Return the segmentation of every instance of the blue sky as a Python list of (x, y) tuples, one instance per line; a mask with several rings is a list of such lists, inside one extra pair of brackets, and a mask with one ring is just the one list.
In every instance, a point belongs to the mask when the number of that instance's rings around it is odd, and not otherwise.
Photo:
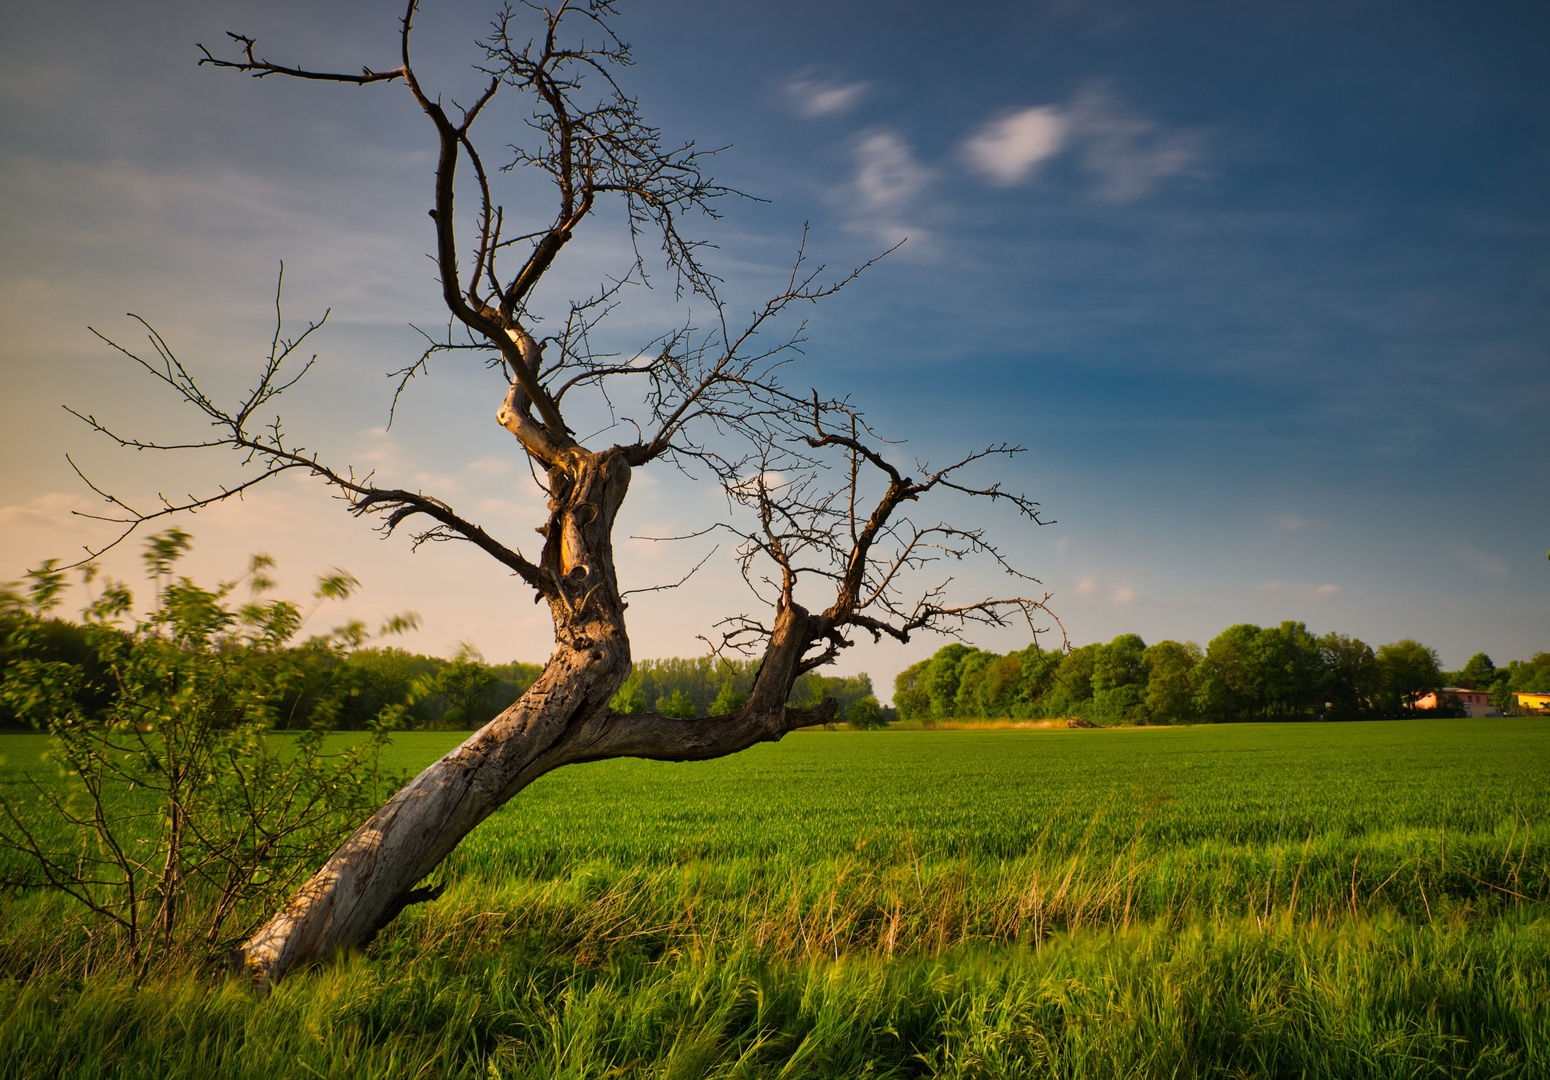
[[(853, 394), (884, 431), (934, 461), (1004, 438), (1029, 449), (999, 475), (1041, 501), (1055, 524), (1038, 530), (987, 515), (1015, 563), (1042, 580), (1075, 645), (1130, 632), (1204, 642), (1233, 622), (1295, 619), (1379, 644), (1412, 635), (1456, 666), (1481, 649), (1500, 663), (1550, 647), (1550, 457), (1545, 448), (1550, 391), (1550, 11), (1537, 4), (1053, 2), (1042, 4), (684, 2), (624, 4), (619, 25), (638, 59), (625, 83), (669, 137), (722, 147), (716, 177), (769, 202), (736, 204), (703, 231), (732, 302), (748, 307), (775, 281), (810, 222), (809, 255), (843, 270), (906, 243), (839, 296), (812, 311), (798, 382)], [(442, 322), (429, 261), (430, 128), (400, 88), (261, 82), (194, 66), (196, 40), (216, 47), (228, 28), (255, 35), (271, 58), (342, 69), (394, 65), (397, 3), (5, 4), (0, 10), (0, 402), (0, 578), (77, 549), (96, 527), (68, 513), (98, 506), (64, 460), (67, 451), (103, 485), (145, 501), (229, 474), (230, 463), (165, 460), (113, 451), (58, 408), (63, 402), (147, 435), (196, 430), (85, 329), (136, 341), (127, 310), (148, 318), (215, 386), (237, 389), (268, 343), (276, 269), (285, 260), (287, 315), (331, 313), (310, 387), (285, 409), (288, 428), (326, 452), (477, 509), (486, 525), (520, 543), (539, 518), (512, 439), (491, 420), (501, 389), (476, 365), (443, 364), (384, 432), (392, 371), (414, 352), (412, 329)], [(441, 652), (467, 639), (492, 659), (541, 659), (550, 647), (544, 613), (477, 553), (380, 541), (324, 495), (300, 483), (183, 523), (199, 540), (195, 571), (232, 575), (250, 550), (272, 550), (293, 593), (336, 564), (362, 578), (361, 616), (413, 607), (426, 621), (411, 646)], [(703, 521), (716, 500), (679, 476), (637, 477), (621, 532), (621, 565), (632, 586), (673, 580), (706, 551), (627, 540)], [(693, 584), (631, 604), (637, 656), (686, 654), (736, 597), (723, 550)], [(465, 97), (486, 4), (427, 2), (416, 47), (422, 79)], [(614, 267), (621, 247), (607, 228), (570, 248), (549, 294), (555, 301)], [(621, 349), (682, 321), (662, 290), (632, 299), (613, 330)], [(840, 665), (881, 683), (941, 642), (858, 648)], [(1026, 645), (1026, 631), (972, 637), (998, 651)], [(1001, 588), (991, 575), (963, 568), (964, 591)], [(135, 577), (129, 553), (108, 567)]]

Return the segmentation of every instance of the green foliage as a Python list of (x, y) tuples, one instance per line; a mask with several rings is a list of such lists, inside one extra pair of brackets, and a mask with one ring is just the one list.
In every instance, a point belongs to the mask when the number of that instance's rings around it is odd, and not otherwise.
[(1482, 653), (1475, 653), (1460, 671), (1451, 673), (1444, 673), (1443, 680), (1447, 685), (1453, 685), (1469, 689), (1489, 689), (1497, 680), (1497, 670), (1489, 655)]
[(1112, 722), (1138, 719), (1143, 716), (1148, 683), (1148, 672), (1145, 660), (1145, 643), (1137, 634), (1125, 634), (1115, 638), (1106, 646), (1095, 651), (1091, 676), (1092, 696), (1090, 718)]
[(655, 711), (663, 716), (674, 718), (689, 719), (697, 715), (698, 711), (693, 701), (682, 689), (672, 691), (671, 695), (659, 697), (655, 704)]
[(847, 723), (853, 728), (859, 730), (872, 730), (885, 728), (887, 724), (882, 707), (874, 696), (868, 695), (853, 704), (847, 712)]
[[(746, 704), (758, 670), (758, 662), (699, 657), (636, 661), (629, 676), (609, 704), (617, 712), (629, 714), (652, 709), (664, 715), (685, 718), (730, 714)], [(843, 722), (854, 703), (874, 693), (869, 676), (835, 677), (810, 673), (797, 678), (787, 702), (794, 707), (809, 707), (830, 696), (837, 702), (837, 719)]]
[(1322, 656), (1319, 642), (1301, 622), (1284, 621), (1277, 627), (1266, 628), (1257, 635), (1252, 647), (1254, 668), (1258, 671), (1263, 719), (1307, 719), (1315, 715), (1322, 702), (1323, 679)]
[(1285, 621), (1271, 628), (1242, 623), (1224, 630), (1202, 651), (1195, 644), (1164, 641), (1150, 648), (1134, 633), (1064, 651), (1042, 651), (1037, 644), (1002, 656), (953, 642), (898, 674), (894, 682), (894, 701), (901, 717), (930, 727), (945, 719), (1079, 717), (1102, 725), (1277, 720), (1345, 720), (1394, 718), (1411, 714), (1416, 696), (1454, 681), (1491, 691), (1493, 703), (1505, 714), (1513, 710), (1512, 690), (1550, 692), (1550, 652), (1498, 669), (1486, 655), (1477, 653), (1460, 673), (1439, 673), (1434, 651), (1409, 638), (1375, 650), (1356, 638), (1332, 632), (1316, 638), (1302, 622)]
[(308, 667), (314, 679), (326, 687), (336, 684), (347, 688), (335, 717), (335, 726), (342, 730), (369, 730), (371, 723), (387, 708), (400, 714), (404, 728), (434, 727), (438, 713), (433, 709), (432, 692), (438, 667), (438, 661), (393, 647), (353, 648), (341, 657), (327, 650), (311, 655)]
[(131, 619), (132, 597), (125, 585), (109, 581), (85, 614), (82, 637), (92, 663), (51, 658), (47, 645), (52, 625), (40, 616), (55, 605), (59, 583), (50, 575), (34, 575), (32, 615), (13, 625), (0, 697), (15, 715), (49, 734), (56, 778), (35, 775), (0, 796), (0, 851), (8, 853), (4, 883), (12, 888), (57, 890), (80, 904), (100, 936), (117, 943), (138, 979), (156, 963), (197, 950), (215, 954), (274, 906), (385, 792), (377, 760), (387, 725), (354, 746), (324, 750), (324, 736), (339, 696), (315, 698), (308, 727), (288, 740), (271, 737), (290, 692), (310, 674), (288, 643), (301, 625), (297, 607), (284, 600), (233, 604), (234, 582), (207, 589), (172, 572), (192, 541), (177, 529), (151, 538), (145, 558), (158, 590), (155, 610)]
[(1081, 716), (1088, 712), (1092, 696), (1092, 676), (1102, 645), (1093, 644), (1070, 650), (1063, 656), (1051, 676), (1051, 685), (1040, 700), (1041, 712), (1048, 716)]
[(1398, 642), (1380, 647), (1375, 654), (1384, 702), (1389, 712), (1412, 711), (1417, 697), (1442, 685), (1436, 651), (1406, 637)]
[(448, 704), (441, 718), (441, 726), (473, 730), (480, 727), (494, 717), (499, 710), (494, 697), (500, 683), (499, 678), (473, 646), (464, 643), (453, 658), (436, 675), (429, 688), (432, 692), (441, 694)]
[(1165, 724), (1184, 723), (1194, 718), (1192, 674), (1204, 655), (1194, 642), (1182, 643), (1166, 640), (1147, 648), (1143, 655), (1143, 662), (1149, 673), (1145, 709), (1151, 722)]
[(610, 708), (618, 713), (627, 715), (645, 712), (648, 706), (642, 687), (642, 674), (638, 666), (632, 672), (610, 702)]
[(800, 676), (793, 687), (790, 703), (798, 707), (811, 707), (830, 697), (836, 701), (835, 721), (841, 723), (848, 722), (852, 711), (860, 701), (873, 695), (873, 688), (869, 676), (865, 674), (854, 676), (822, 676), (815, 672)]
[(747, 704), (748, 698), (747, 694), (738, 689), (735, 680), (730, 677), (724, 680), (715, 700), (710, 706), (708, 711), (709, 715), (725, 715), (734, 713), (741, 709)]
[(930, 714), (934, 719), (954, 716), (959, 683), (965, 659), (979, 651), (954, 641), (940, 648), (933, 656), (925, 676), (925, 690), (930, 706)]
[(1550, 693), (1550, 652), (1535, 653), (1529, 661), (1511, 661), (1505, 671), (1507, 687), (1510, 691), (1540, 693)]
[(1262, 629), (1254, 624), (1238, 624), (1225, 630), (1209, 643), (1201, 662), (1195, 670), (1195, 705), (1203, 718), (1217, 722), (1254, 717), (1258, 713), (1261, 699), (1262, 677), (1256, 666), (1255, 643)]
[(743, 695), (745, 699), (751, 691), (758, 668), (757, 662), (702, 657), (635, 660), (630, 676), (615, 699), (622, 704), (639, 703), (638, 707), (619, 711), (644, 711), (649, 708), (657, 709), (658, 699), (671, 700), (675, 694), (682, 694), (693, 706), (689, 716), (705, 716), (715, 711), (712, 707), (725, 690), (730, 695)]
[(903, 720), (931, 720), (929, 695), (926, 690), (925, 679), (932, 661), (928, 658), (917, 662), (898, 674), (895, 679), (893, 702)]
[(1357, 720), (1375, 715), (1379, 707), (1381, 687), (1379, 670), (1374, 652), (1366, 643), (1347, 635), (1331, 632), (1320, 638), (1319, 645), (1324, 670), (1323, 693), (1327, 706), (1324, 718), (1337, 721)]

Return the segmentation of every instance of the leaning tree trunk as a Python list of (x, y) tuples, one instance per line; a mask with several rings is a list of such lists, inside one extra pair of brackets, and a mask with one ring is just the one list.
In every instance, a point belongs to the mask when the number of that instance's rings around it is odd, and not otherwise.
[(623, 756), (687, 761), (719, 757), (831, 717), (832, 701), (807, 711), (784, 706), (811, 634), (812, 618), (793, 602), (782, 607), (749, 703), (733, 715), (686, 721), (651, 714), (617, 715), (607, 705), (630, 672), (630, 654), (611, 551), (611, 528), (629, 483), (630, 467), (617, 449), (598, 454), (574, 448), (550, 474), (552, 496), (542, 566), (553, 587), (548, 596), (554, 614), (557, 647), (540, 677), (523, 697), (404, 787), (349, 837), (278, 913), (243, 945), (234, 958), (260, 988), (274, 984), (291, 968), (365, 942), (419, 894), (414, 889), (471, 830), (536, 778), (560, 765)]

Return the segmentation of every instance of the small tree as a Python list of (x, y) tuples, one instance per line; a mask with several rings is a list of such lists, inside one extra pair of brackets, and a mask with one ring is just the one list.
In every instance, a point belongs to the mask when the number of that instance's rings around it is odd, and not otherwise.
[(747, 695), (738, 689), (733, 678), (728, 676), (721, 684), (716, 698), (712, 704), (709, 711), (711, 715), (722, 715), (735, 713), (747, 704)]
[(928, 658), (917, 662), (895, 676), (894, 702), (901, 719), (931, 721), (931, 705), (927, 687), (927, 680), (932, 663), (932, 659)]
[(1463, 688), (1485, 690), (1491, 687), (1497, 679), (1498, 672), (1490, 657), (1483, 653), (1475, 653), (1458, 673), (1455, 684)]
[(432, 692), (441, 694), (449, 704), (441, 719), (444, 726), (474, 728), (488, 721), (497, 710), (488, 704), (499, 683), (499, 678), (484, 662), (477, 649), (467, 643), (463, 643), (453, 658), (437, 675), (430, 688)]
[(656, 705), (657, 712), (663, 716), (674, 719), (693, 719), (697, 713), (697, 709), (692, 699), (682, 690), (675, 690), (671, 695), (658, 698)]
[(887, 725), (882, 708), (876, 697), (869, 695), (851, 705), (848, 711), (848, 722), (851, 727), (860, 730), (871, 730), (885, 728)]
[(1197, 643), (1166, 640), (1145, 648), (1144, 662), (1149, 672), (1145, 706), (1151, 722), (1165, 724), (1184, 723), (1195, 717), (1191, 677), (1203, 656)]
[[(175, 563), (191, 546), (188, 535), (175, 530), (152, 538), (146, 551), (158, 601), (149, 615), (129, 619), (134, 599), (124, 584), (108, 581), (86, 611), (85, 634), (96, 663), (88, 666), (27, 656), (27, 646), (57, 602), (63, 575), (51, 569), (34, 575), (32, 613), (11, 634), (22, 656), (6, 666), (0, 696), (16, 713), (51, 735), (51, 756), (65, 773), (61, 784), (35, 778), (19, 793), (0, 796), (0, 845), (22, 856), (23, 875), (4, 886), (49, 888), (70, 896), (120, 939), (138, 979), (160, 958), (197, 949), (219, 954), (252, 931), (255, 917), (296, 885), (301, 869), (336, 846), (357, 815), (380, 799), (378, 756), (391, 716), (382, 719), (366, 742), (329, 753), (322, 742), (344, 687), (314, 700), (310, 720), (290, 737), (271, 737), (293, 688), (309, 677), (308, 662), (287, 646), (304, 619), (291, 601), (261, 601), (268, 558), (256, 556), (247, 579), (255, 595), (246, 605), (233, 603), (234, 582), (207, 589), (174, 574)], [(317, 599), (348, 596), (353, 578), (339, 573), (320, 580)]]
[(1323, 678), (1321, 686), (1325, 719), (1343, 721), (1370, 717), (1380, 707), (1381, 691), (1378, 663), (1372, 649), (1360, 639), (1330, 631), (1319, 639)]
[[(422, 83), (410, 56), (417, 2), (409, 0), (402, 18), (398, 64), (357, 73), (306, 70), (265, 60), (250, 37), (233, 34), (237, 55), (200, 61), (250, 75), (400, 87), (432, 129), (438, 156), (431, 209), (442, 298), (456, 330), (400, 372), (400, 388), (444, 354), (485, 359), (504, 376), (497, 417), (549, 498), (541, 551), (533, 559), (498, 540), (443, 500), (332, 464), (290, 443), (277, 419), (263, 427), (272, 400), (294, 382), (291, 366), (317, 322), (289, 340), (278, 331), (255, 388), (233, 407), (217, 403), (154, 332), (149, 359), (127, 352), (214, 425), (207, 446), (227, 448), (260, 472), (208, 495), (120, 517), (127, 526), (230, 497), (286, 471), (311, 473), (389, 533), (408, 522), (423, 524), (415, 540), (471, 542), (506, 567), (552, 612), (556, 645), (543, 674), (519, 700), (397, 795), (351, 837), (244, 948), (248, 969), (260, 984), (376, 933), (468, 831), (538, 776), (564, 764), (627, 755), (678, 761), (717, 757), (834, 717), (834, 701), (787, 708), (795, 680), (833, 661), (858, 631), (906, 642), (916, 633), (1032, 619), (1044, 596), (949, 598), (947, 577), (917, 583), (913, 575), (937, 560), (977, 556), (1013, 572), (979, 527), (909, 514), (925, 497), (944, 493), (1003, 503), (1036, 522), (1037, 505), (993, 482), (970, 482), (969, 469), (1020, 448), (998, 443), (941, 466), (899, 465), (852, 402), (783, 380), (803, 329), (776, 334), (777, 320), (790, 309), (830, 296), (854, 277), (809, 269), (801, 245), (784, 285), (740, 324), (717, 293), (717, 280), (701, 262), (701, 244), (682, 231), (687, 215), (716, 216), (718, 201), (736, 194), (703, 175), (704, 155), (691, 145), (668, 145), (615, 80), (633, 58), (610, 28), (610, 0), (503, 9), (481, 47), (482, 88), (465, 108), (445, 102)], [(691, 465), (720, 482), (730, 511), (705, 527), (730, 535), (753, 601), (721, 622), (715, 649), (761, 658), (747, 702), (733, 714), (697, 721), (609, 707), (632, 668), (624, 596), (614, 565), (611, 531), (635, 470), (661, 464)], [(645, 282), (651, 245), (681, 297), (696, 297), (709, 329), (685, 324), (619, 353), (595, 351), (603, 320), (628, 286)], [(575, 236), (617, 206), (635, 244), (633, 263), (592, 295), (544, 308), (537, 289)], [(514, 95), (530, 110), (526, 128), (481, 144), (476, 127), (497, 95)], [(498, 196), (508, 174), (538, 176), (549, 183), (549, 202), (508, 213)], [(621, 443), (589, 445), (566, 420), (594, 407), (617, 416)], [(146, 449), (157, 443), (115, 436), (122, 444)], [(491, 147), (505, 156), (498, 169), (487, 163)]]
[(1416, 700), (1424, 694), (1440, 687), (1441, 675), (1436, 651), (1412, 639), (1406, 638), (1391, 644), (1380, 646), (1376, 653), (1376, 664), (1390, 713), (1414, 713)]

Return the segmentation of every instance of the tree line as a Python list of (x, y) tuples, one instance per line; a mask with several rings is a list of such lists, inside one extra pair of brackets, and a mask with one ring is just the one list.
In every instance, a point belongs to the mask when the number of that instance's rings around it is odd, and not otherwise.
[[(542, 670), (541, 665), (524, 663), (489, 664), (473, 649), (464, 645), (452, 659), (429, 656), (390, 646), (352, 644), (336, 632), (273, 648), (247, 651), (233, 662), (265, 666), (283, 658), (289, 677), (273, 704), (272, 729), (279, 731), (302, 731), (321, 721), (334, 730), (361, 731), (372, 729), (386, 711), (395, 715), (395, 728), (413, 730), (460, 730), (478, 728), (526, 690)], [(59, 617), (37, 617), (15, 602), (15, 593), (0, 597), (0, 670), (16, 676), (30, 663), (66, 664), (81, 672), (77, 693), (81, 704), (94, 713), (109, 707), (118, 688), (102, 658), (102, 639), (113, 631)], [(0, 726), (25, 727), (28, 723), (15, 707), (0, 701)]]
[[(1165, 640), (1149, 646), (1135, 633), (1069, 650), (1043, 650), (1037, 644), (1002, 655), (954, 642), (898, 674), (893, 704), (902, 718), (931, 723), (939, 719), (1079, 717), (1097, 723), (1178, 723), (1246, 721), (1379, 719), (1413, 714), (1418, 697), (1444, 686), (1486, 690), (1503, 713), (1514, 709), (1513, 691), (1550, 692), (1550, 652), (1497, 668), (1487, 655), (1477, 652), (1460, 671), (1442, 672), (1436, 651), (1410, 638), (1373, 648), (1353, 636), (1332, 632), (1317, 637), (1300, 622), (1286, 621), (1270, 627), (1239, 623), (1223, 631), (1202, 650), (1196, 643)], [(1439, 712), (1456, 712), (1445, 699)]]
[[(474, 730), (486, 723), (525, 692), (543, 671), (541, 663), (488, 663), (474, 647), (465, 644), (450, 658), (430, 656), (391, 646), (356, 644), (331, 633), (283, 648), (291, 678), (274, 709), (274, 730), (302, 730), (317, 722), (323, 709), (330, 729), (353, 731), (370, 730), (386, 710), (394, 713), (400, 730)], [(618, 713), (653, 712), (684, 719), (734, 712), (746, 703), (758, 670), (757, 661), (698, 658), (641, 659), (611, 704)], [(79, 687), (82, 703), (97, 710), (108, 705), (112, 687), (99, 655), (100, 630), (60, 617), (31, 618), (13, 594), (0, 607), (0, 671), (29, 660), (66, 663), (84, 673)], [(836, 721), (858, 728), (881, 727), (897, 715), (878, 703), (869, 675), (852, 676), (803, 675), (796, 681), (790, 702), (795, 708), (815, 705), (828, 696), (837, 702)], [(16, 710), (0, 702), (0, 726), (28, 727)], [(26, 636), (15, 633), (24, 623), (30, 628)]]
[[(542, 663), (488, 663), (474, 646), (465, 643), (448, 659), (372, 642), (363, 624), (352, 622), (298, 642), (293, 635), (229, 653), (231, 664), (270, 665), (283, 658), (287, 675), (272, 703), (271, 726), (278, 731), (301, 731), (321, 723), (334, 730), (371, 731), (388, 715), (399, 730), (475, 730), (522, 696), (543, 671)], [(65, 581), (63, 573), (48, 567), (32, 575), (29, 590), (13, 586), (0, 589), (0, 669), (15, 685), (26, 671), (42, 671), (38, 664), (63, 664), (80, 673), (72, 691), (81, 707), (96, 715), (111, 706), (118, 687), (103, 658), (105, 637), (128, 632), (85, 612), (80, 622), (56, 614)], [(610, 704), (620, 714), (651, 712), (686, 719), (736, 712), (748, 701), (760, 662), (702, 657), (640, 660)], [(809, 672), (795, 680), (789, 704), (803, 709), (830, 697), (837, 703), (835, 721), (859, 728), (881, 727), (897, 715), (878, 703), (869, 675), (827, 676)], [(219, 619), (235, 624), (240, 618), (240, 605), (225, 604), (232, 589), (206, 590), (171, 574), (172, 566), (191, 544), (188, 535), (175, 530), (151, 540), (147, 562), (158, 581), (158, 603), (171, 602), (210, 613), (229, 606)], [(322, 584), (315, 599), (337, 598), (355, 589), (354, 578), (342, 573)], [(0, 726), (29, 726), (19, 707), (0, 697)], [(298, 630), (304, 613), (298, 605), (276, 601), (290, 631)], [(407, 612), (387, 621), (381, 635), (414, 628), (418, 618)], [(263, 559), (242, 584), (268, 568)]]
[[(610, 704), (616, 712), (630, 714), (650, 711), (676, 718), (691, 718), (732, 713), (746, 705), (760, 667), (760, 661), (705, 656), (693, 658), (640, 659)], [(825, 676), (810, 672), (796, 679), (788, 702), (795, 708), (810, 707), (829, 697), (836, 701), (835, 721), (859, 728), (879, 727), (894, 717), (892, 710), (879, 705), (868, 673), (851, 676)]]

